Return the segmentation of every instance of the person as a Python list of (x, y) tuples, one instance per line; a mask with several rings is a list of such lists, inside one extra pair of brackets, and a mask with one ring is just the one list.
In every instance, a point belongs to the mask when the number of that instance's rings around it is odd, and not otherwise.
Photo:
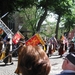
[(12, 54), (10, 52), (10, 38), (8, 38), (6, 42), (6, 46), (5, 55), (5, 59), (3, 61), (5, 64), (6, 66), (9, 61), (11, 65), (12, 63), (13, 65), (12, 58)]
[(1, 53), (3, 42), (1, 36), (0, 38), (0, 58), (2, 54), (2, 51)]
[(59, 48), (58, 51), (61, 58), (64, 52), (63, 49), (64, 46), (63, 41), (60, 41), (59, 45), (61, 46)]
[(19, 55), (18, 63), (18, 67), (16, 71), (14, 72), (17, 73), (19, 75), (20, 72), (22, 75), (48, 75), (50, 71), (51, 67), (50, 65), (50, 61), (44, 50), (42, 48), (38, 46), (30, 46), (32, 45), (26, 46), (24, 45), (20, 47), (21, 51)]
[(74, 46), (74, 42), (72, 40), (69, 45), (69, 52), (75, 52)]
[(3, 39), (4, 38), (0, 37), (0, 60), (4, 58), (5, 57), (5, 53), (3, 49), (4, 49), (4, 46)]
[(49, 41), (48, 47), (49, 45), (48, 50), (47, 54), (48, 56), (48, 57), (52, 55), (52, 43), (51, 45)]
[(57, 75), (75, 75), (75, 53), (69, 53), (69, 55), (68, 53), (64, 59), (62, 66), (63, 71), (59, 74)]

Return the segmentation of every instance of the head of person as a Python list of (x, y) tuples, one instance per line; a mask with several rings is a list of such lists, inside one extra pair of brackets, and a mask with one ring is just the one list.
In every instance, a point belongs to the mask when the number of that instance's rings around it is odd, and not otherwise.
[(9, 42), (10, 41), (10, 37), (9, 39), (8, 37), (6, 41)]
[(62, 65), (62, 69), (65, 70), (71, 70), (75, 71), (75, 53), (70, 53), (65, 56), (67, 57), (65, 57)]
[(50, 65), (50, 61), (48, 57), (42, 48), (38, 46), (32, 47), (34, 46), (28, 45), (30, 46), (21, 46), (23, 47), (19, 49), (22, 49), (20, 55), (21, 58), (19, 62), (20, 72), (21, 70), (22, 75), (48, 75), (50, 71), (51, 67)]
[(20, 45), (24, 45), (25, 43), (25, 39), (21, 38), (18, 43)]

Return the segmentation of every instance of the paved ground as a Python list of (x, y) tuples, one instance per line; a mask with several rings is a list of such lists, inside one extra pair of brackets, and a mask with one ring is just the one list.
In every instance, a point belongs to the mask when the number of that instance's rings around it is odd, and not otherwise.
[(50, 59), (52, 68), (51, 66), (51, 70), (49, 75), (54, 75), (58, 74), (62, 71), (62, 67), (61, 69), (63, 60), (63, 59), (59, 57), (61, 56), (51, 56)]
[[(63, 59), (59, 57), (61, 56), (56, 55), (54, 55), (50, 57), (51, 67), (52, 65), (51, 70), (49, 75), (55, 75), (61, 72), (62, 68), (61, 70), (61, 66)], [(15, 64), (11, 65), (1, 66), (5, 63), (0, 63), (0, 75), (18, 75), (14, 73), (15, 70), (17, 66), (17, 58), (13, 58), (13, 63)]]
[(13, 58), (13, 62), (14, 64), (12, 65), (8, 65), (4, 66), (4, 63), (0, 63), (0, 75), (16, 75), (14, 72), (17, 66), (17, 58)]

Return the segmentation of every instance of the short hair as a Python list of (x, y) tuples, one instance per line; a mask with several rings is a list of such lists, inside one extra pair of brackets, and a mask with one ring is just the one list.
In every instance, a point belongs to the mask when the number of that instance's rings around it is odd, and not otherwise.
[(31, 46), (22, 46), (22, 49), (20, 54), (20, 58), (21, 58), (19, 62), (19, 66), (22, 73), (22, 75), (48, 75), (50, 71), (51, 68), (49, 59), (45, 52), (41, 47), (37, 46), (34, 47), (30, 45)]

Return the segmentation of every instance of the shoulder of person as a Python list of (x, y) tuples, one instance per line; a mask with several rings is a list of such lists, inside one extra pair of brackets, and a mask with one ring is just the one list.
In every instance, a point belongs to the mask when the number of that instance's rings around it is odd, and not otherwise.
[(75, 75), (75, 73), (61, 73), (59, 74), (55, 74), (58, 75)]

